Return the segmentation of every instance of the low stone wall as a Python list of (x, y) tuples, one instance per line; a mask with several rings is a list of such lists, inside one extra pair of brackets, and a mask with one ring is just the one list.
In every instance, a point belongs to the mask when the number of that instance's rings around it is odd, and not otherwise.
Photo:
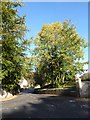
[(11, 93), (7, 92), (4, 90), (3, 91), (0, 87), (0, 96), (1, 100), (3, 98), (8, 98), (13, 96)]
[(90, 99), (90, 81), (81, 81), (82, 85), (82, 87), (80, 89), (80, 97), (89, 97)]
[(78, 75), (76, 75), (76, 84), (77, 92), (79, 97), (85, 97), (90, 98), (90, 81), (82, 81), (80, 76)]
[(75, 87), (74, 89), (72, 88), (51, 88), (49, 89), (35, 89), (34, 92), (36, 94), (55, 94), (59, 95), (72, 96), (76, 97), (77, 95)]

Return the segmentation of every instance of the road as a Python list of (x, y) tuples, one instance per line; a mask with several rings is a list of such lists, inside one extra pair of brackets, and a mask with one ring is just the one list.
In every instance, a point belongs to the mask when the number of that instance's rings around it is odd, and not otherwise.
[(58, 96), (51, 95), (39, 94), (34, 94), (27, 92), (23, 92), (22, 94), (15, 98), (11, 100), (7, 101), (3, 101), (2, 104), (2, 118), (86, 118), (90, 117), (89, 115), (90, 115), (89, 111), (90, 109), (89, 104), (90, 106), (90, 102), (84, 101), (83, 100), (72, 97)]

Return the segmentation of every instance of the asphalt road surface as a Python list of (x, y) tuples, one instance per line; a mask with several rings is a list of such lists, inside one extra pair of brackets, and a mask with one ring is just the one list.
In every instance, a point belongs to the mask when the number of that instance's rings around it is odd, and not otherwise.
[(25, 92), (22, 93), (22, 94), (15, 98), (11, 100), (7, 101), (3, 101), (2, 104), (2, 118), (89, 118), (90, 116), (90, 111), (89, 113), (90, 107), (89, 108), (90, 103), (88, 100), (88, 102), (84, 100), (75, 98), (75, 97), (56, 96), (52, 95), (38, 94), (33, 94), (28, 91)]

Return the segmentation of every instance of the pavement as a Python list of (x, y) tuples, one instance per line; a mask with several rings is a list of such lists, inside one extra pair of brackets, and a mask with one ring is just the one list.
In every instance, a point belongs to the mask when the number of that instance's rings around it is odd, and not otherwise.
[(84, 99), (72, 97), (66, 96), (62, 96), (46, 94), (32, 94), (32, 92), (28, 90), (27, 90), (25, 91), (24, 91), (16, 97), (13, 99), (5, 101), (2, 101), (2, 110), (1, 108), (0, 112), (2, 112), (2, 118), (20, 118), (18, 119), (27, 118), (89, 118), (90, 116), (90, 100), (83, 98)]

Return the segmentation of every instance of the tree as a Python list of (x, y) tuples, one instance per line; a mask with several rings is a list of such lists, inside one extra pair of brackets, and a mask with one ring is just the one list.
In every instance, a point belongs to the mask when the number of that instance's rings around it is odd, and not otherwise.
[(25, 38), (25, 33), (27, 30), (25, 22), (25, 16), (19, 16), (17, 12), (18, 12), (17, 7), (22, 6), (23, 6), (23, 4), (19, 2), (13, 2), (9, 1), (7, 2), (2, 2), (0, 3), (2, 7), (2, 18), (1, 27), (2, 33), (0, 37), (2, 42), (2, 71), (3, 75), (2, 80), (2, 88), (4, 89), (11, 90), (18, 86), (19, 81), (24, 72), (24, 65), (26, 54), (25, 55), (25, 50), (27, 50), (28, 46), (30, 43)]
[(69, 78), (72, 79), (75, 75), (77, 73), (81, 71), (83, 71), (83, 67), (84, 63), (81, 63), (80, 60), (81, 59), (83, 58), (83, 47), (84, 49), (87, 45), (87, 43), (85, 43), (83, 37), (82, 39), (76, 31), (75, 25), (74, 25), (69, 21), (67, 20), (63, 22), (64, 23), (58, 22), (50, 24), (44, 24), (41, 30), (38, 34), (34, 42), (36, 46), (36, 47), (34, 50), (34, 54), (36, 58), (36, 72), (37, 70), (39, 74), (43, 74), (44, 80), (49, 83), (51, 83), (54, 87), (57, 86), (57, 87), (61, 84), (59, 83), (64, 83), (64, 80)]
[(25, 59), (24, 72), (23, 76), (28, 82), (31, 87), (34, 86), (35, 82), (33, 78), (33, 74), (34, 74), (33, 70), (33, 66), (32, 62), (33, 64), (33, 59), (30, 57), (26, 57)]

